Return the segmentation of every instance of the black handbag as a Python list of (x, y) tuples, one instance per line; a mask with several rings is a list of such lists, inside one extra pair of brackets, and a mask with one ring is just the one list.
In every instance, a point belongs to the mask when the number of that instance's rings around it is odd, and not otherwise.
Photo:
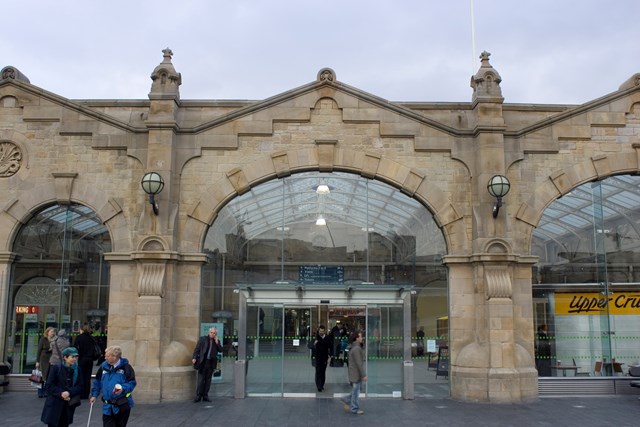
[(73, 408), (77, 407), (81, 405), (81, 398), (79, 394), (72, 396), (68, 402), (69, 407)]

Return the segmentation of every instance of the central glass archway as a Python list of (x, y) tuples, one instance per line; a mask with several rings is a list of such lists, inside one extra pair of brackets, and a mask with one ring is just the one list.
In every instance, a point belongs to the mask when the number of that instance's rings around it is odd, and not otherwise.
[[(421, 388), (436, 379), (434, 367), (438, 347), (447, 345), (448, 325), (447, 275), (441, 259), (446, 252), (445, 240), (431, 213), (420, 203), (388, 184), (348, 173), (304, 172), (258, 185), (232, 200), (220, 211), (205, 238), (204, 251), (210, 258), (204, 268), (201, 299), (201, 324), (215, 323), (224, 330), (226, 363), (231, 364), (234, 359), (239, 317), (238, 297), (234, 292), (236, 285), (267, 284), (287, 286), (309, 286), (338, 285), (347, 287), (380, 285), (412, 288), (411, 347), (416, 367), (416, 394), (434, 395), (433, 391)], [(396, 359), (402, 361), (403, 336), (402, 323), (392, 316), (373, 324), (384, 316), (370, 316), (366, 329), (372, 346), (385, 349), (369, 353), (369, 364), (379, 360)], [(300, 313), (299, 309), (289, 312), (285, 306), (282, 316), (276, 315), (273, 307), (255, 307), (252, 312), (266, 314), (256, 320), (255, 337), (275, 337), (287, 344), (300, 336), (300, 325), (286, 322)], [(316, 320), (331, 329), (338, 320), (347, 327), (364, 328), (364, 324), (343, 316), (325, 314), (325, 309), (312, 306), (309, 311), (319, 314)], [(230, 387), (218, 387), (217, 394), (230, 394), (232, 370), (223, 361), (220, 384), (228, 383)], [(326, 313), (345, 313), (358, 312), (347, 307), (329, 307)], [(393, 313), (393, 308), (382, 307), (371, 312)]]

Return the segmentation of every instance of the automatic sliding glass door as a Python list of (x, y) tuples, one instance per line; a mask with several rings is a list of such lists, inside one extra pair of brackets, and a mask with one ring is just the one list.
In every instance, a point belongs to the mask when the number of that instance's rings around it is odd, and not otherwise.
[(284, 309), (282, 305), (251, 305), (247, 305), (247, 340), (245, 344), (247, 349), (246, 392), (248, 396), (282, 396), (282, 362)]
[(313, 340), (314, 333), (317, 328), (319, 315), (317, 306), (285, 306), (284, 312), (283, 363), (283, 392), (285, 396), (313, 396), (315, 389), (315, 370), (313, 366), (312, 353), (308, 346)]

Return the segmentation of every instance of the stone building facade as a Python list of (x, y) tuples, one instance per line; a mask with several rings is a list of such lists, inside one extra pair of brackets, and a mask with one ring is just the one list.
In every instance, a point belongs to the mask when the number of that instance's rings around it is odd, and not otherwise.
[[(90, 208), (108, 231), (111, 246), (103, 258), (108, 267), (108, 306), (105, 314), (109, 344), (118, 344), (136, 368), (138, 380), (137, 399), (148, 402), (191, 397), (195, 379), (190, 363), (192, 349), (200, 332), (202, 271), (208, 256), (202, 249), (206, 234), (225, 204), (260, 184), (307, 171), (344, 172), (387, 184), (429, 209), (447, 244), (442, 261), (447, 273), (451, 397), (458, 399), (497, 402), (522, 402), (538, 397), (538, 374), (535, 361), (535, 332), (532, 299), (533, 267), (539, 259), (531, 253), (532, 235), (546, 207), (582, 184), (616, 175), (640, 173), (640, 75), (634, 75), (614, 92), (582, 105), (521, 105), (504, 103), (500, 74), (491, 66), (488, 53), (481, 54), (481, 65), (471, 80), (470, 103), (394, 103), (342, 83), (332, 69), (321, 69), (312, 82), (261, 101), (204, 101), (180, 99), (181, 74), (173, 67), (171, 50), (165, 49), (162, 62), (153, 71), (149, 100), (69, 100), (36, 86), (14, 67), (4, 67), (0, 84), (0, 322), (1, 343), (9, 342), (14, 306), (12, 284), (27, 283), (29, 273), (17, 278), (14, 266), (21, 261), (15, 248), (20, 229), (40, 210), (52, 204), (76, 204)], [(139, 187), (142, 176), (152, 170), (164, 178), (164, 189), (156, 197), (158, 216)], [(487, 192), (487, 183), (493, 175), (505, 175), (512, 186), (495, 218), (492, 213), (497, 200)], [(1, 346), (0, 355), (6, 360), (10, 346)]]

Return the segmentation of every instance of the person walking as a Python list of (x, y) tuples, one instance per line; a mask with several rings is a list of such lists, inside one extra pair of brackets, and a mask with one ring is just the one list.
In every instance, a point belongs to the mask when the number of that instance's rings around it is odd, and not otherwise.
[(132, 393), (137, 384), (135, 377), (135, 372), (127, 359), (122, 357), (122, 349), (118, 346), (110, 346), (105, 351), (105, 360), (100, 366), (95, 376), (91, 391), (90, 403), (94, 403), (99, 395), (102, 395), (103, 407), (103, 426), (108, 427), (125, 427), (128, 421), (131, 409), (134, 405)]
[(197, 343), (192, 356), (192, 364), (198, 373), (196, 395), (194, 403), (202, 401), (210, 402), (208, 394), (210, 389), (213, 372), (216, 368), (217, 364), (218, 353), (223, 351), (222, 345), (217, 335), (217, 328), (213, 327), (208, 330), (208, 335), (200, 337)]
[[(36, 363), (35, 367), (41, 371), (43, 380), (46, 382), (48, 372), (50, 368), (51, 348), (51, 342), (56, 334), (55, 328), (51, 327), (47, 327), (44, 332), (43, 336), (38, 343)], [(39, 398), (43, 398), (46, 397), (46, 392), (44, 385), (40, 388), (36, 390)]]
[(62, 359), (62, 352), (71, 345), (70, 340), (65, 329), (59, 329), (51, 342), (51, 353), (49, 362), (51, 366), (58, 364)]
[(361, 388), (363, 382), (367, 381), (367, 377), (365, 367), (365, 359), (363, 345), (363, 339), (362, 332), (354, 332), (350, 337), (348, 373), (349, 381), (352, 387), (351, 393), (346, 398), (342, 400), (345, 411), (349, 411), (354, 414), (361, 415), (365, 412), (359, 408), (359, 396)]
[(318, 392), (323, 392), (326, 378), (326, 370), (329, 358), (330, 358), (333, 341), (332, 337), (326, 334), (326, 330), (324, 326), (320, 326), (314, 341), (315, 353), (315, 381)]
[(83, 388), (82, 377), (80, 370), (77, 363), (78, 353), (74, 347), (67, 347), (62, 352), (62, 362), (50, 367), (49, 374), (45, 385), (47, 396), (41, 415), (41, 421), (51, 427), (66, 427), (73, 423), (74, 414), (76, 407), (80, 405), (80, 401), (79, 396)]
[(84, 323), (81, 329), (81, 333), (75, 338), (74, 347), (77, 348), (79, 355), (78, 364), (82, 373), (84, 386), (81, 396), (83, 400), (88, 399), (91, 387), (91, 377), (93, 369), (93, 363), (100, 355), (96, 353), (96, 346), (97, 344), (91, 335), (92, 329), (88, 323)]

